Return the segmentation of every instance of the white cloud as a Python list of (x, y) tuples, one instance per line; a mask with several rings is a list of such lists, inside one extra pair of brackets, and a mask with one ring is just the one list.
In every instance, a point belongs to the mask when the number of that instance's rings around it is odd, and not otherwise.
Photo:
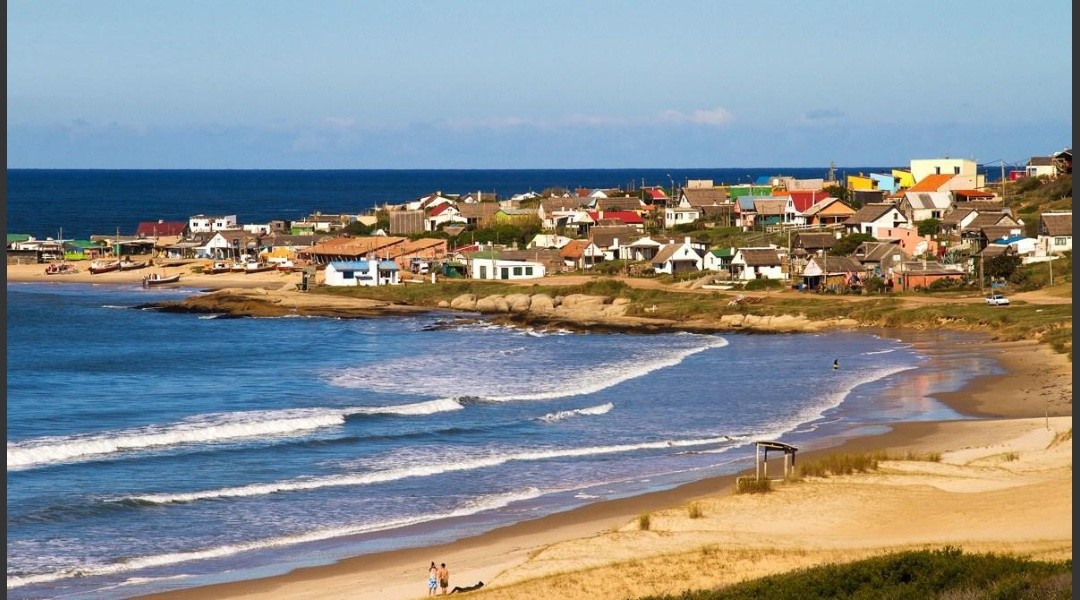
[(734, 118), (731, 112), (721, 107), (710, 109), (697, 109), (690, 113), (685, 113), (675, 110), (667, 110), (663, 112), (657, 117), (660, 122), (700, 124), (716, 126), (724, 125), (733, 121)]

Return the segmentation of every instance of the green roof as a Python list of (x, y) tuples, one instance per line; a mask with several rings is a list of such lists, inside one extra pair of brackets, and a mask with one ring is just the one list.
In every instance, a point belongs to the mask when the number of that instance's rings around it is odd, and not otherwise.
[(27, 234), (19, 234), (7, 233), (7, 244), (11, 244), (17, 242), (21, 242), (28, 241), (31, 236)]
[(719, 257), (733, 257), (735, 253), (735, 248), (729, 247), (723, 247), (712, 250), (711, 252), (714, 256)]

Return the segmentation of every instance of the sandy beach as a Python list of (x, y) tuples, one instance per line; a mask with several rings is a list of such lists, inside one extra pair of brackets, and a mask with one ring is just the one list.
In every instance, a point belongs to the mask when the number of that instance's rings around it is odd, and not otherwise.
[[(408, 599), (425, 597), (428, 562), (447, 562), (453, 587), (485, 582), (482, 590), (469, 593), (476, 598), (624, 598), (718, 586), (760, 576), (828, 562), (846, 561), (897, 550), (951, 545), (969, 552), (1011, 553), (1041, 559), (1064, 559), (1072, 556), (1071, 361), (1040, 344), (1024, 341), (963, 346), (966, 351), (986, 354), (998, 360), (1005, 373), (975, 379), (961, 390), (936, 397), (957, 412), (977, 419), (900, 424), (884, 435), (856, 438), (832, 448), (799, 453), (800, 463), (831, 453), (883, 449), (898, 457), (908, 452), (940, 452), (941, 461), (885, 460), (877, 472), (779, 483), (770, 494), (733, 495), (734, 476), (705, 479), (672, 490), (601, 503), (519, 524), (442, 545), (359, 556), (329, 565), (296, 570), (285, 575), (146, 596), (164, 599), (244, 598), (249, 599)], [(299, 275), (282, 273), (199, 275), (184, 272), (181, 285), (206, 289), (241, 287), (279, 289), (299, 283)], [(115, 284), (139, 282), (148, 269), (123, 273), (44, 276), (44, 265), (8, 266), (8, 281), (53, 281)], [(648, 511), (652, 527), (639, 529), (637, 516)], [(947, 350), (930, 344), (918, 348), (928, 355)], [(690, 502), (701, 508), (700, 518), (689, 517)]]

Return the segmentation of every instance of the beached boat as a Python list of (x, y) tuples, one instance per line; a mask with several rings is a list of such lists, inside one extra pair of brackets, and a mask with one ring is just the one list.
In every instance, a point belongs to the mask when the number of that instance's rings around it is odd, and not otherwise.
[(232, 267), (230, 263), (220, 262), (214, 262), (210, 267), (204, 270), (205, 273), (210, 274), (218, 274), (230, 272), (232, 271)]
[(245, 265), (244, 272), (247, 273), (256, 273), (270, 271), (275, 270), (275, 265), (266, 263), (260, 263), (250, 262)]
[(147, 287), (166, 284), (177, 283), (180, 279), (181, 274), (178, 273), (170, 276), (165, 276), (155, 273), (151, 273), (143, 278), (143, 285)]
[(89, 272), (92, 274), (100, 274), (120, 270), (120, 262), (116, 260), (111, 261), (92, 261), (89, 267)]
[(54, 275), (73, 274), (78, 272), (78, 268), (74, 264), (68, 263), (61, 263), (59, 264), (54, 263), (47, 265), (45, 270), (45, 274), (50, 275)]
[(145, 261), (136, 262), (129, 260), (121, 260), (118, 264), (118, 268), (120, 271), (141, 269), (144, 268), (149, 264)]

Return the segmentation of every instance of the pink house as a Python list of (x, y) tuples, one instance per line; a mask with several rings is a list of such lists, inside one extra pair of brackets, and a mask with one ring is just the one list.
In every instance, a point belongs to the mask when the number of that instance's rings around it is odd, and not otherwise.
[(899, 227), (895, 228), (882, 228), (878, 230), (877, 239), (883, 241), (897, 240), (902, 251), (913, 257), (923, 255), (934, 257), (939, 255), (939, 247), (937, 242), (928, 236), (920, 236), (917, 230), (912, 228)]

